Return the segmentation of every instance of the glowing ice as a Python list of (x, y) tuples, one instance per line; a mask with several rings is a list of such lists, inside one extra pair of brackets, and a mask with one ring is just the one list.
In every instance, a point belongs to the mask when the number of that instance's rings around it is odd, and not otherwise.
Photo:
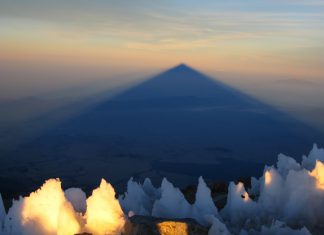
[(125, 222), (125, 218), (122, 210), (118, 201), (115, 197), (115, 192), (112, 186), (103, 179), (102, 180), (99, 188), (95, 189), (92, 194), (87, 200), (87, 210), (85, 215), (86, 221), (86, 230), (94, 235), (112, 235), (119, 234), (122, 232)]
[(314, 177), (316, 180), (316, 184), (317, 188), (324, 190), (324, 164), (321, 162), (317, 160), (316, 163), (315, 167), (311, 173), (310, 171), (310, 176)]
[[(69, 202), (65, 199), (64, 194), (61, 188), (61, 182), (57, 179), (50, 179), (44, 183), (44, 185), (38, 190), (32, 193), (27, 197), (18, 199), (20, 201), (14, 201), (12, 206), (9, 211), (6, 219), (5, 230), (8, 234), (15, 235), (53, 235), (60, 234), (65, 235), (66, 233), (61, 231), (62, 227), (66, 231), (78, 233), (80, 228), (73, 209)], [(62, 221), (62, 218), (68, 219), (68, 221)]]

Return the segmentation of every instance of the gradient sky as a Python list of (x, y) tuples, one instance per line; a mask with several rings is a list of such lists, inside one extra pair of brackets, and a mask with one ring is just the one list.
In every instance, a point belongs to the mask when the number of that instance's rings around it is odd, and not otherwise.
[(207, 71), (220, 71), (270, 74), (282, 74), (307, 77), (324, 77), (324, 2), (320, 0), (216, 0), (165, 0), (161, 1), (143, 0), (54, 0), (0, 0), (0, 61), (3, 67), (9, 68), (26, 67), (51, 67), (88, 68), (93, 71), (104, 70), (104, 71), (141, 69), (154, 68), (164, 68), (183, 62)]

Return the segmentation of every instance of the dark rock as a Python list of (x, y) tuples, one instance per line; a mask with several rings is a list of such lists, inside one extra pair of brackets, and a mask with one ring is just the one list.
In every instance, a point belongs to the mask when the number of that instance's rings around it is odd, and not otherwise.
[(213, 198), (220, 194), (226, 194), (228, 191), (228, 184), (229, 183), (220, 181), (218, 182), (213, 182), (208, 184), (208, 185), (211, 190), (212, 196)]
[(197, 186), (194, 185), (190, 185), (188, 186), (182, 190), (181, 190), (185, 197), (187, 201), (191, 204), (193, 204), (195, 201), (195, 195), (197, 190)]
[(246, 189), (251, 188), (251, 177), (239, 177), (238, 180), (235, 181), (236, 185), (238, 182), (242, 182), (245, 188)]

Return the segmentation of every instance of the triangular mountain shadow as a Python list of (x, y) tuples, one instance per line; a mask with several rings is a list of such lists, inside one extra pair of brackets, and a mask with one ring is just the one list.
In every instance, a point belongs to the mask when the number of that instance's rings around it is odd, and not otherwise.
[(100, 178), (105, 178), (119, 189), (125, 186), (125, 182), (132, 176), (139, 178), (149, 177), (158, 183), (164, 175), (180, 186), (196, 182), (198, 176), (202, 175), (208, 180), (231, 180), (250, 175), (261, 175), (264, 163), (273, 164), (278, 153), (282, 152), (299, 158), (310, 149), (314, 141), (323, 144), (322, 135), (304, 124), (245, 94), (220, 82), (211, 79), (205, 75), (187, 66), (182, 64), (145, 81), (113, 98), (100, 103), (86, 112), (46, 132), (42, 136), (20, 150), (21, 160), (31, 164), (26, 175), (37, 184), (49, 177), (61, 177), (66, 186), (78, 185), (90, 189), (99, 182)]
[[(165, 108), (172, 108), (178, 105), (198, 106), (220, 105), (224, 104), (234, 106), (243, 107), (247, 105), (250, 106), (250, 101), (256, 105), (259, 102), (220, 82), (213, 80), (200, 72), (189, 67), (187, 65), (181, 64), (154, 77), (145, 81), (138, 85), (124, 92), (113, 99), (113, 102), (122, 102), (127, 101), (129, 106), (132, 106), (131, 103), (136, 102), (136, 109), (143, 105), (146, 108), (152, 106), (151, 108), (156, 108), (165, 105)], [(112, 102), (106, 102), (99, 108), (106, 108), (105, 105), (111, 106)], [(174, 103), (170, 101), (175, 101)]]

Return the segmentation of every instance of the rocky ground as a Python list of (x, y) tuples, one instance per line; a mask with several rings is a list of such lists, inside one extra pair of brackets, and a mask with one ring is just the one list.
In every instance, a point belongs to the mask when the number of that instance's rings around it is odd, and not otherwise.
[[(208, 235), (208, 228), (202, 226), (198, 224), (195, 220), (191, 219), (171, 219), (173, 220), (157, 218), (148, 216), (132, 216), (127, 222), (125, 226), (125, 230), (122, 235)], [(87, 233), (77, 234), (78, 235), (92, 235)]]

